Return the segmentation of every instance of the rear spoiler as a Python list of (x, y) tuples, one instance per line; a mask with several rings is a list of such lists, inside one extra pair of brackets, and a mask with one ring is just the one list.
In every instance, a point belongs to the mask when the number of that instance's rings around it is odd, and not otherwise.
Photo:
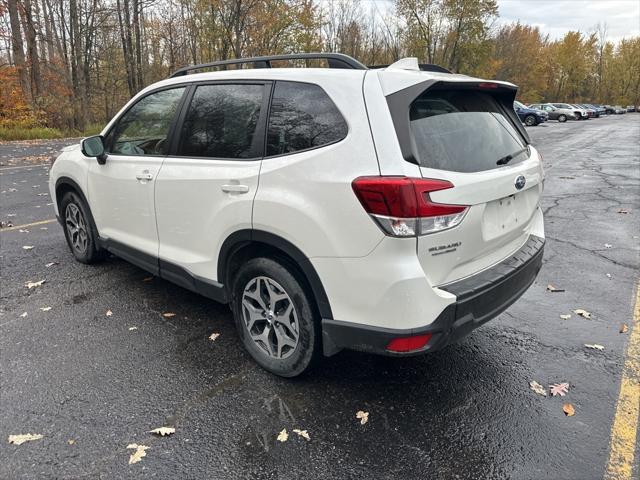
[(415, 153), (415, 147), (411, 133), (409, 114), (411, 103), (426, 90), (455, 88), (456, 89), (464, 89), (481, 90), (491, 94), (501, 105), (504, 114), (508, 117), (527, 145), (531, 143), (527, 132), (513, 109), (513, 101), (515, 100), (518, 88), (513, 85), (475, 80), (476, 81), (449, 82), (431, 79), (410, 86), (387, 96), (386, 98), (404, 159), (414, 164), (418, 164)]

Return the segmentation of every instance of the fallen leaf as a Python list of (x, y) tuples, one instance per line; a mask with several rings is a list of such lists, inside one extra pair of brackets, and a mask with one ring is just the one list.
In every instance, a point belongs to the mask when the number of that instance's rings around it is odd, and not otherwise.
[(310, 437), (307, 431), (308, 430), (305, 430), (293, 429), (293, 432), (304, 438), (308, 441), (310, 440)]
[(29, 289), (35, 288), (41, 286), (44, 282), (45, 284), (45, 280), (42, 280), (34, 282), (29, 281), (25, 283), (25, 287), (26, 287)]
[(356, 418), (361, 420), (360, 421), (361, 425), (363, 425), (367, 423), (368, 422), (369, 412), (359, 411), (356, 414)]
[(564, 320), (570, 319), (571, 318), (571, 314), (563, 314), (559, 316), (561, 317), (560, 318)]
[(568, 403), (565, 403), (563, 406), (563, 412), (564, 412), (566, 416), (574, 416), (575, 414), (575, 410), (572, 404)]
[(602, 351), (603, 349), (604, 351), (604, 346), (597, 344), (584, 344), (584, 346), (590, 349), (594, 349)]
[(141, 281), (145, 282), (149, 282), (153, 280), (155, 278), (151, 276), (152, 277), (146, 277)]
[(164, 317), (169, 318), (176, 316), (176, 314), (171, 312), (167, 312), (162, 314)]
[(553, 284), (548, 284), (547, 286), (547, 290), (551, 292), (565, 292), (565, 290), (563, 289), (559, 289), (552, 285)]
[(74, 439), (70, 439), (66, 442), (70, 445), (74, 445), (75, 444), (75, 440)]
[(25, 250), (30, 250), (34, 248), (35, 247), (30, 245), (26, 245), (22, 247)]
[(549, 390), (553, 397), (558, 395), (563, 396), (567, 393), (568, 393), (569, 385), (568, 383), (561, 383), (559, 384), (554, 384), (549, 387)]
[(576, 178), (572, 176), (561, 176), (558, 178), (563, 179), (569, 179), (571, 180)]
[(591, 317), (591, 313), (583, 309), (575, 309), (573, 312), (578, 315), (584, 317), (582, 318), (590, 319)]
[(612, 245), (607, 243), (606, 244), (605, 242), (604, 247), (608, 249), (612, 248)]
[(171, 427), (160, 427), (155, 429), (154, 429), (149, 432), (160, 436), (168, 436), (174, 433), (175, 433), (175, 428)]
[(288, 434), (286, 429), (285, 427), (278, 435), (277, 440), (281, 442), (286, 442), (288, 439)]
[(618, 332), (623, 334), (628, 332), (628, 325), (623, 323), (623, 325), (622, 323)]
[(8, 191), (11, 192), (17, 192), (17, 189), (15, 188), (9, 188)]
[(211, 341), (215, 341), (220, 335), (220, 333), (212, 333), (209, 337), (209, 338)]
[(606, 275), (608, 278), (612, 278), (611, 274), (607, 273)]
[(23, 229), (19, 229), (19, 233), (29, 233), (29, 230)]
[(125, 448), (130, 449), (135, 449), (135, 452), (131, 454), (128, 464), (134, 464), (140, 462), (142, 458), (146, 456), (146, 450), (150, 448), (150, 447), (143, 445), (139, 445), (134, 443), (129, 445)]
[(534, 380), (529, 383), (531, 390), (532, 390), (536, 393), (542, 396), (547, 396), (547, 392), (545, 388), (540, 384)]
[(53, 266), (58, 265), (58, 262), (54, 262), (56, 261), (48, 263), (44, 266), (48, 268), (49, 268)]
[(0, 221), (0, 228), (11, 227), (13, 227), (13, 223), (10, 221), (4, 222)]
[(27, 433), (28, 434), (10, 435), (8, 438), (8, 442), (16, 445), (20, 445), (26, 442), (38, 440), (43, 438), (43, 435), (39, 434), (35, 434)]
[(138, 329), (138, 327), (134, 326), (130, 327), (129, 328), (128, 330), (130, 331), (133, 331)]
[(50, 311), (53, 308), (51, 307), (40, 307), (40, 310), (44, 312)]
[(628, 214), (629, 212), (629, 211), (625, 209), (621, 209), (616, 213), (623, 214)]
[(107, 310), (105, 314), (107, 317), (111, 317), (113, 314), (111, 310)]
[(28, 313), (26, 312), (23, 313), (19, 316), (23, 318), (27, 317)]

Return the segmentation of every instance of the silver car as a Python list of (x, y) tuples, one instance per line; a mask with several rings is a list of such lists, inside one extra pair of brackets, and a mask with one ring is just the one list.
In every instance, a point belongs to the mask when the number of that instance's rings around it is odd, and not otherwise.
[(555, 107), (554, 105), (546, 103), (542, 104), (538, 103), (539, 104), (530, 104), (529, 107), (535, 109), (542, 110), (547, 112), (550, 120), (556, 120), (560, 122), (565, 122), (568, 120), (574, 120), (578, 119), (575, 112), (571, 109), (561, 108)]
[(569, 110), (569, 111), (573, 112), (577, 119), (588, 119), (588, 114), (586, 110), (566, 103), (551, 103), (549, 104), (557, 108)]

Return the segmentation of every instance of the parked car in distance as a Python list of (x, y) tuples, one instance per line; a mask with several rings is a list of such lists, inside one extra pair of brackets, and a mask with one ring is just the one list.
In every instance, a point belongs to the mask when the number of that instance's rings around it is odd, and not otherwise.
[(527, 107), (534, 109), (541, 110), (547, 112), (550, 120), (556, 120), (562, 123), (568, 120), (577, 120), (576, 114), (572, 110), (568, 109), (562, 109), (554, 106), (550, 104), (531, 104)]
[(628, 113), (629, 112), (635, 112), (637, 111), (636, 106), (632, 105), (628, 105), (626, 109)]
[(606, 110), (602, 105), (596, 104), (589, 104), (587, 105), (596, 110), (596, 113), (598, 117), (601, 116), (606, 115)]
[(573, 104), (578, 108), (580, 108), (584, 110), (587, 114), (587, 118), (591, 119), (592, 118), (596, 118), (596, 111), (593, 109), (589, 107), (584, 104)]
[(576, 117), (577, 120), (583, 119), (587, 119), (588, 117), (586, 110), (567, 103), (551, 103), (551, 105), (557, 108), (572, 111)]
[(619, 105), (615, 105), (614, 107), (616, 115), (617, 114), (624, 114), (626, 113), (626, 109)]
[[(265, 370), (288, 378), (301, 374), (322, 358), (348, 348), (398, 357), (426, 353), (443, 348), (504, 311), (528, 289), (541, 269), (545, 239), (541, 197), (544, 179), (542, 160), (513, 109), (516, 85), (426, 69), (412, 57), (387, 67), (370, 69), (347, 55), (318, 53), (236, 59), (187, 67), (137, 93), (100, 133), (64, 149), (53, 161), (49, 174), (49, 192), (71, 253), (79, 263), (92, 264), (112, 253), (156, 275), (231, 307), (239, 342)], [(327, 58), (329, 68), (270, 68), (273, 61)], [(253, 68), (201, 72), (234, 64)]]
[(542, 110), (533, 109), (526, 106), (520, 102), (514, 100), (513, 107), (516, 113), (520, 119), (525, 125), (530, 126), (534, 126), (538, 125), (547, 121), (549, 117), (548, 113)]

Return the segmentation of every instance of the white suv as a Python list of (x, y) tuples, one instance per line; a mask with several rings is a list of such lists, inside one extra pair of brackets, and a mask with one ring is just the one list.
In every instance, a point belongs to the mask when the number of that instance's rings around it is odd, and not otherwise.
[[(531, 286), (541, 266), (544, 242), (543, 216), (539, 204), (543, 186), (543, 164), (512, 108), (517, 88), (509, 83), (476, 79), (406, 58), (388, 67), (369, 69), (352, 58), (337, 54), (304, 54), (236, 60), (188, 67), (138, 93), (97, 136), (65, 149), (51, 166), (50, 191), (70, 248), (78, 262), (93, 263), (112, 253), (174, 283), (231, 306), (243, 345), (262, 367), (281, 376), (297, 376), (322, 357), (348, 349), (395, 355), (409, 355), (438, 350), (502, 312)], [(272, 60), (326, 61), (330, 68), (269, 68)], [(233, 63), (256, 67), (194, 74), (188, 72)]]

